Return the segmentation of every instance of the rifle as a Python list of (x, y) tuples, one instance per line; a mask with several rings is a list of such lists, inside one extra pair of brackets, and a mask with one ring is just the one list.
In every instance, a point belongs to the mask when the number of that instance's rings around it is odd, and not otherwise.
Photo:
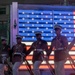
[(44, 61), (45, 60), (48, 66), (49, 70), (52, 75), (55, 75), (55, 72), (52, 70), (54, 70), (50, 63), (49, 64), (48, 59), (47, 61), (43, 55), (42, 53), (41, 56)]
[(70, 51), (73, 46), (75, 42), (75, 36), (74, 38), (70, 44), (69, 46), (68, 44), (68, 48)]
[(35, 74), (33, 72), (30, 65), (26, 59), (25, 58), (26, 65), (27, 63), (27, 68), (30, 74), (33, 75)]
[(73, 46), (75, 42), (75, 36), (74, 38), (70, 44), (69, 46), (68, 44), (68, 49), (67, 56), (73, 64), (75, 68), (75, 63), (71, 56), (70, 56), (68, 52), (70, 51)]
[[(46, 60), (47, 65), (48, 64), (48, 67), (50, 71), (52, 73), (52, 75), (55, 75), (55, 72), (53, 71), (54, 70), (50, 63)], [(50, 69), (50, 68), (52, 68)], [(51, 69), (52, 69), (52, 70)]]

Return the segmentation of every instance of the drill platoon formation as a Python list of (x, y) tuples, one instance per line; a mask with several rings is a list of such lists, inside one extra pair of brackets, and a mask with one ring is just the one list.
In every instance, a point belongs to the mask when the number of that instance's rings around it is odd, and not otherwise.
[[(0, 54), (0, 75), (18, 75), (20, 74), (18, 68), (19, 70), (19, 66), (25, 61), (28, 67), (28, 72), (29, 70), (30, 75), (41, 75), (39, 68), (39, 67), (43, 61), (44, 60), (46, 61), (49, 66), (49, 68), (53, 69), (51, 65), (48, 63), (49, 57), (51, 54), (52, 50), (54, 50), (54, 71), (52, 71), (52, 75), (65, 75), (64, 65), (67, 59), (67, 57), (70, 57), (71, 58), (68, 53), (68, 52), (72, 47), (74, 45), (75, 39), (75, 37), (69, 46), (68, 45), (68, 41), (66, 37), (61, 34), (62, 27), (59, 25), (55, 25), (54, 28), (56, 35), (51, 42), (50, 48), (48, 48), (48, 45), (46, 41), (41, 39), (42, 35), (42, 32), (38, 31), (35, 32), (36, 41), (34, 41), (29, 49), (27, 51), (26, 45), (22, 43), (22, 36), (18, 35), (16, 35), (16, 44), (12, 46), (12, 47), (11, 49), (9, 45), (7, 45), (7, 41), (6, 38), (2, 37), (1, 38)], [(30, 65), (26, 59), (25, 60), (26, 56), (28, 56), (29, 55), (32, 50), (33, 52), (33, 56), (32, 60), (33, 64), (33, 72)], [(44, 55), (44, 50), (46, 53), (46, 55)], [(12, 66), (10, 65), (11, 63), (12, 65)]]

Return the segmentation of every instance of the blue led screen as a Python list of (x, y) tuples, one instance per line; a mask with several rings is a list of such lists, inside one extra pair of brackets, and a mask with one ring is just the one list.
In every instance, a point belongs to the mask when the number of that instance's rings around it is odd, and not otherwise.
[(72, 41), (73, 37), (74, 39), (75, 33), (74, 34), (75, 30), (75, 22), (74, 24), (75, 20), (75, 17), (74, 10), (66, 10), (66, 8), (64, 12), (64, 10), (41, 10), (37, 9), (39, 10), (34, 9), (36, 10), (30, 9), (31, 10), (27, 9), (29, 10), (25, 9), (20, 9), (18, 10), (19, 24), (19, 35), (22, 35), (23, 37), (23, 41), (26, 42), (32, 42), (36, 40), (34, 32), (37, 31), (41, 31), (42, 33), (42, 39), (46, 40), (47, 42), (51, 42), (51, 40), (55, 37), (55, 33), (53, 29), (54, 25), (56, 24), (60, 24), (62, 27), (62, 31), (61, 34), (66, 36), (69, 42)]

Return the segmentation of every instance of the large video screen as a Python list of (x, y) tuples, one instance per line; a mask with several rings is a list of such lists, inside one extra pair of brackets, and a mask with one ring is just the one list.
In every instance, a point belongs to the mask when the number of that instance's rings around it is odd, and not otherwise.
[[(18, 28), (19, 35), (23, 36), (23, 40), (21, 41), (26, 42), (27, 42), (28, 48), (31, 44), (30, 43), (35, 41), (36, 40), (34, 32), (37, 31), (42, 31), (42, 39), (46, 40), (48, 43), (51, 43), (52, 39), (56, 36), (55, 33), (54, 29), (53, 28), (55, 24), (58, 24), (62, 26), (62, 35), (66, 36), (68, 40), (68, 43), (70, 43), (73, 39), (75, 35), (75, 7), (65, 6), (60, 6), (62, 7), (56, 6), (57, 7), (53, 6), (44, 6), (43, 4), (42, 8), (40, 5), (38, 9), (38, 4), (37, 7), (36, 5), (37, 9), (33, 8), (34, 9), (27, 8), (29, 9), (25, 8), (27, 9), (19, 9), (18, 12), (19, 30)], [(52, 52), (49, 62), (51, 64), (54, 66), (54, 59), (53, 61), (54, 57), (54, 52)], [(75, 51), (74, 45), (72, 49), (69, 53), (71, 55), (74, 60), (75, 57), (74, 55), (75, 53), (74, 49)], [(29, 56), (27, 58), (30, 64), (32, 65), (32, 61), (30, 60), (32, 60), (32, 56), (33, 52), (31, 52)], [(65, 68), (71, 68), (70, 62), (68, 59), (65, 64)], [(42, 64), (41, 67), (42, 68), (46, 68), (47, 65), (45, 61), (44, 60)], [(50, 44), (49, 45), (50, 47)]]

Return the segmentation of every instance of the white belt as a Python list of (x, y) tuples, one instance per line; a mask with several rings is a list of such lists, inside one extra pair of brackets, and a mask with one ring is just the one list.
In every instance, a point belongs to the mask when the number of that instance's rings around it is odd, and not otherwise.
[(17, 52), (15, 52), (14, 55), (21, 55), (21, 53)]
[(55, 49), (55, 51), (58, 50), (63, 50), (65, 48), (59, 48)]
[(40, 49), (36, 49), (33, 51), (40, 51), (40, 52), (44, 50)]
[(6, 54), (1, 54), (2, 57), (6, 57), (8, 55)]

